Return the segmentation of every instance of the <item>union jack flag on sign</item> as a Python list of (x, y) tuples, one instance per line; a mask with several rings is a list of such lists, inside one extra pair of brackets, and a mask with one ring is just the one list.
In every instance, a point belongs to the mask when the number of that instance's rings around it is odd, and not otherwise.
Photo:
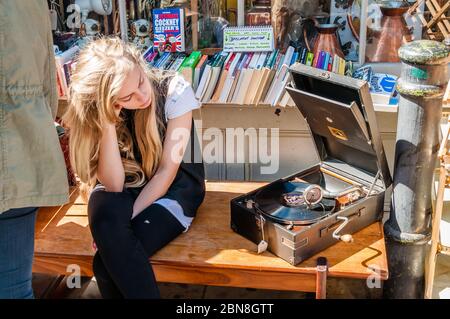
[(185, 52), (184, 20), (184, 8), (165, 8), (163, 9), (153, 9), (153, 20), (154, 42), (154, 48), (160, 52)]

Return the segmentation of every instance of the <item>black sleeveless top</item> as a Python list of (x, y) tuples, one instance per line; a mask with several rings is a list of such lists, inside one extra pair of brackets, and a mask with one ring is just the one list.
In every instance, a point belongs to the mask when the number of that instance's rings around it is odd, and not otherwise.
[[(184, 161), (181, 162), (175, 178), (167, 192), (162, 198), (166, 198), (176, 200), (183, 209), (185, 216), (194, 217), (198, 208), (203, 201), (205, 194), (205, 177), (204, 166), (200, 155), (200, 162), (195, 164), (194, 157), (194, 141), (196, 137), (194, 124), (193, 120), (190, 137), (190, 142), (185, 150), (190, 156), (190, 162)], [(159, 102), (156, 107), (156, 112), (163, 126), (158, 128), (163, 141), (167, 125), (165, 117), (165, 106), (167, 97), (168, 85), (172, 78), (170, 77), (157, 87), (160, 93)], [(133, 151), (135, 158), (138, 163), (142, 163), (142, 157), (137, 146), (134, 125), (134, 110), (123, 109), (126, 115), (126, 125), (131, 134), (134, 146)], [(144, 186), (136, 188), (127, 188), (131, 191), (137, 194), (142, 190)]]

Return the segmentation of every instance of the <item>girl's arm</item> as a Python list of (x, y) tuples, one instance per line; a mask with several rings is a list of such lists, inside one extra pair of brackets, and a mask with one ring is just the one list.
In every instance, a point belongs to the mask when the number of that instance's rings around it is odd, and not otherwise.
[(125, 174), (120, 154), (117, 138), (115, 124), (108, 122), (102, 132), (102, 137), (100, 142), (99, 159), (98, 161), (97, 178), (105, 187), (107, 192), (122, 192), (125, 180)]
[(143, 189), (135, 201), (134, 205), (132, 218), (136, 217), (141, 212), (155, 201), (165, 195), (176, 176), (180, 164), (189, 140), (192, 122), (192, 113), (191, 111), (179, 117), (169, 120), (167, 125), (166, 136), (164, 141), (161, 161), (155, 174)]

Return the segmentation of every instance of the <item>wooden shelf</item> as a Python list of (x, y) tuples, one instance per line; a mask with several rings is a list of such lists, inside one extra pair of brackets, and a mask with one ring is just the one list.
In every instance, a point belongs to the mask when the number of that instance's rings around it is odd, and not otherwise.
[(204, 55), (214, 55), (214, 54), (222, 51), (222, 48), (202, 48), (204, 49), (200, 49), (200, 50), (203, 56)]
[(280, 107), (278, 106), (273, 106), (269, 104), (245, 104), (225, 103), (214, 103), (208, 102), (206, 103), (202, 103), (202, 108), (217, 108), (221, 107), (232, 108), (270, 108), (275, 109)]

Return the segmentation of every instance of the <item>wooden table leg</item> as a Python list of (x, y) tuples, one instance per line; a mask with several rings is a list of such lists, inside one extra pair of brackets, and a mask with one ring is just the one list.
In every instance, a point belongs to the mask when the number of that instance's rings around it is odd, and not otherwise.
[(316, 299), (326, 299), (326, 292), (327, 274), (328, 270), (327, 259), (324, 257), (320, 257), (317, 259), (317, 263), (316, 270), (317, 271), (316, 278)]

